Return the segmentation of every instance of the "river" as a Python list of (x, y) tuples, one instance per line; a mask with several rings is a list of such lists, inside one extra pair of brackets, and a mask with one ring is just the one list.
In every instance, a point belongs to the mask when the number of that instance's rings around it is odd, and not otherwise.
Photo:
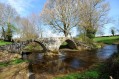
[[(45, 78), (46, 75), (55, 75), (64, 74), (81, 71), (86, 69), (88, 68), (92, 65), (96, 63), (105, 61), (107, 59), (112, 55), (115, 53), (117, 53), (117, 45), (107, 45), (102, 48), (97, 50), (87, 51), (76, 51), (64, 50), (60, 50), (60, 55), (51, 57), (47, 56), (45, 56), (44, 58), (43, 53), (36, 53), (34, 52), (28, 56), (23, 56), (28, 58), (27, 59), (31, 61), (29, 68), (30, 69), (30, 73), (34, 73), (36, 77), (36, 79), (38, 79), (42, 77)], [(29, 78), (32, 79), (34, 78)]]

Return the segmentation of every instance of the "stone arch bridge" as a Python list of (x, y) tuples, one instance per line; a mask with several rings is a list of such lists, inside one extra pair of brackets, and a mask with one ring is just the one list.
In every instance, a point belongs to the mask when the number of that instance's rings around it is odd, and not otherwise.
[(40, 44), (43, 49), (43, 52), (50, 51), (58, 51), (63, 42), (67, 42), (69, 47), (72, 48), (77, 49), (77, 45), (72, 38), (67, 38), (63, 37), (57, 38), (52, 37), (50, 38), (44, 38), (33, 40), (22, 41), (20, 42), (15, 42), (9, 45), (1, 46), (0, 45), (0, 50), (6, 50), (10, 52), (17, 52), (17, 53), (21, 52), (23, 48), (27, 45), (32, 42), (35, 42), (39, 44), (39, 46)]

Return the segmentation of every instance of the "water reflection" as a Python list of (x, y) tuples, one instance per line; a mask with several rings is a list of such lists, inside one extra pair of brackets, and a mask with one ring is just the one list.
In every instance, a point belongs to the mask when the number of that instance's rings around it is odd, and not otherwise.
[(22, 58), (25, 60), (28, 59), (28, 55), (26, 54), (24, 54)]
[(38, 58), (37, 56), (38, 60), (43, 59), (43, 54), (38, 54)]
[(103, 48), (98, 50), (97, 56), (100, 60), (104, 60), (107, 59), (112, 55), (117, 52), (117, 45), (108, 45), (104, 47)]
[(71, 62), (71, 67), (75, 69), (77, 69), (81, 67), (83, 63), (83, 61), (77, 59), (73, 59)]
[[(64, 56), (64, 54), (62, 55), (57, 56), (53, 57), (52, 57), (45, 56), (45, 58), (42, 53), (33, 53), (28, 56), (28, 58), (31, 62), (33, 64), (31, 64), (33, 69), (33, 73), (47, 73), (45, 72), (54, 74), (61, 73), (65, 73), (74, 72), (78, 70), (82, 70), (82, 69), (87, 67), (95, 61), (95, 57), (96, 56), (92, 56), (95, 54), (92, 54), (88, 55), (87, 53), (89, 53), (88, 51), (86, 54), (86, 52), (85, 51), (85, 55), (82, 53), (76, 52), (72, 54), (71, 52), (69, 53), (70, 52), (66, 52)], [(90, 59), (91, 57), (92, 59)], [(94, 60), (92, 60), (93, 58)]]
[(81, 65), (83, 68), (82, 62), (84, 62), (79, 59), (73, 58), (60, 58), (62, 59), (58, 58), (60, 59), (47, 60), (46, 58), (43, 62), (43, 59), (42, 62), (38, 61), (36, 62), (38, 63), (32, 64), (32, 65), (34, 69), (34, 72), (37, 73), (41, 73), (45, 72), (52, 73), (58, 73), (62, 72), (60, 73), (64, 72), (68, 72), (76, 70), (80, 68), (81, 68)]
[(117, 46), (115, 45), (108, 45), (104, 47), (105, 48), (100, 49), (97, 51), (81, 51), (83, 52), (77, 51), (65, 51), (61, 52), (59, 56), (50, 57), (46, 56), (45, 57), (43, 53), (35, 53), (35, 52), (31, 54), (28, 56), (28, 60), (32, 61), (31, 62), (31, 65), (33, 69), (32, 68), (33, 72), (34, 73), (38, 73), (36, 74), (45, 73), (53, 74), (62, 73), (66, 73), (73, 72), (85, 69), (86, 68), (87, 68), (93, 64), (99, 61), (100, 60), (104, 60), (110, 57), (113, 53), (117, 52)]

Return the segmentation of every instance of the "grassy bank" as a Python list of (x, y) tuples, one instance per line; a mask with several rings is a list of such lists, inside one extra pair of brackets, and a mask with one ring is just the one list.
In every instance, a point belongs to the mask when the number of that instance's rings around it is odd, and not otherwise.
[(5, 67), (10, 65), (14, 65), (25, 62), (29, 62), (28, 61), (20, 59), (15, 59), (10, 61), (4, 62), (0, 62), (0, 67)]
[(2, 67), (6, 67), (11, 65), (15, 65), (20, 63), (27, 62), (26, 60), (22, 60), (21, 57), (21, 55), (20, 54), (10, 53), (6, 51), (2, 52), (0, 52), (0, 69)]
[(90, 69), (77, 73), (73, 73), (66, 75), (62, 77), (57, 77), (53, 79), (99, 79), (101, 73), (99, 68), (100, 64), (97, 64), (93, 65)]
[(97, 37), (93, 39), (95, 42), (107, 44), (112, 44), (119, 43), (119, 36), (111, 36), (107, 37)]
[(11, 44), (11, 42), (6, 42), (2, 40), (0, 40), (0, 46), (4, 45)]
[(97, 68), (93, 69), (95, 68), (91, 69), (90, 69), (80, 73), (72, 73), (62, 77), (57, 77), (53, 79), (98, 79), (99, 78), (99, 74), (100, 74), (99, 70)]

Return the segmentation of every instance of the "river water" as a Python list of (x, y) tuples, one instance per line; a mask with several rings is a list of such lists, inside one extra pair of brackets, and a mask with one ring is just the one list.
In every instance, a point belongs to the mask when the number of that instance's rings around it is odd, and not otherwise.
[[(52, 57), (46, 56), (44, 57), (42, 53), (35, 53), (35, 52), (31, 54), (28, 57), (27, 55), (27, 59), (31, 61), (30, 68), (32, 69), (30, 70), (33, 74), (34, 73), (38, 75), (48, 74), (53, 75), (62, 74), (73, 73), (71, 72), (81, 71), (88, 68), (89, 67), (94, 64), (98, 62), (102, 62), (109, 58), (112, 55), (117, 52), (117, 45), (107, 45), (102, 48), (97, 50), (87, 51), (76, 51), (62, 50), (61, 49), (60, 54), (61, 55)], [(38, 76), (37, 78), (39, 78)]]

